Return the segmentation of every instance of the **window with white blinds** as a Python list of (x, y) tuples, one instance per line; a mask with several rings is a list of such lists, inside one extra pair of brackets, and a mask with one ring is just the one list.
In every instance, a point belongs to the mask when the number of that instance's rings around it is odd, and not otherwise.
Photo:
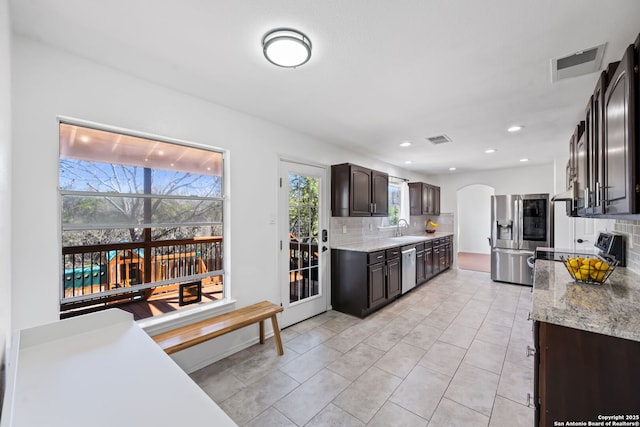
[[(221, 286), (214, 299), (223, 298), (223, 268), (224, 152), (117, 131), (60, 122), (59, 186), (61, 201), (61, 223), (64, 271), (61, 305), (69, 307), (87, 307), (98, 301), (98, 305), (116, 299), (119, 294), (133, 295), (135, 290), (148, 290), (144, 296), (157, 298), (175, 291), (170, 285), (196, 281), (203, 286), (215, 282)], [(140, 300), (142, 294), (129, 298), (133, 301)]]

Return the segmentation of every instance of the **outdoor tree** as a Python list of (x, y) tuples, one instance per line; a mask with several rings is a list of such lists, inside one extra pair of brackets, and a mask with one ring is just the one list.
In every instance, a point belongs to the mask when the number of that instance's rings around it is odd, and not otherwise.
[(319, 202), (319, 181), (317, 178), (294, 174), (289, 174), (289, 215), (290, 233), (296, 238), (301, 241), (309, 242), (316, 241), (319, 231), (319, 220), (317, 207)]
[[(60, 159), (60, 190), (82, 192), (75, 195), (68, 195), (63, 198), (63, 224), (76, 226), (91, 225), (91, 229), (64, 232), (64, 246), (125, 241), (137, 242), (142, 240), (145, 226), (154, 223), (152, 238), (156, 240), (192, 237), (200, 232), (198, 225), (188, 225), (222, 220), (222, 203), (205, 199), (207, 197), (215, 197), (222, 193), (221, 187), (222, 183), (221, 177), (176, 171), (169, 171), (114, 164), (108, 164), (72, 159)], [(180, 195), (197, 196), (188, 200), (166, 197)]]

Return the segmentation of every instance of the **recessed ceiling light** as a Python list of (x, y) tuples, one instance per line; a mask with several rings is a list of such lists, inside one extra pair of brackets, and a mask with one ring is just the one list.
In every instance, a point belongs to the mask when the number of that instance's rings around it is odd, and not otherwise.
[(489, 149), (485, 150), (485, 153), (492, 154), (490, 153), (495, 153), (496, 151), (496, 149)]
[(86, 135), (84, 135), (80, 137), (80, 141), (84, 143), (88, 143), (90, 141), (90, 137)]
[(407, 164), (412, 164), (412, 161), (408, 160), (403, 163)]
[(294, 68), (304, 64), (310, 59), (312, 46), (310, 40), (302, 33), (296, 30), (288, 28), (280, 28), (271, 31), (265, 35), (262, 41), (264, 55), (267, 60), (277, 66), (288, 68)]
[(399, 143), (400, 147), (408, 147), (412, 145), (412, 142), (408, 141), (404, 141), (406, 142)]
[(527, 162), (530, 160), (527, 158), (522, 158), (521, 157), (520, 162)]
[(449, 171), (454, 171), (457, 169), (455, 167), (451, 167), (450, 166)]
[(521, 125), (515, 125), (510, 127), (506, 130), (509, 132), (517, 132), (523, 129), (523, 126)]

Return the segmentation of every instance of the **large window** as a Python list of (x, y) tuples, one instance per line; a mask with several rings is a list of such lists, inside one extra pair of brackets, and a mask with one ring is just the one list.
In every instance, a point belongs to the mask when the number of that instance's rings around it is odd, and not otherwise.
[(222, 299), (224, 295), (223, 242), (223, 153), (174, 143), (70, 124), (60, 123), (60, 156), (59, 185), (61, 198), (62, 240), (61, 317), (117, 306), (133, 313), (136, 320), (158, 315), (200, 303)]
[(389, 225), (397, 225), (400, 217), (401, 203), (401, 181), (397, 179), (390, 178), (388, 188), (388, 213)]

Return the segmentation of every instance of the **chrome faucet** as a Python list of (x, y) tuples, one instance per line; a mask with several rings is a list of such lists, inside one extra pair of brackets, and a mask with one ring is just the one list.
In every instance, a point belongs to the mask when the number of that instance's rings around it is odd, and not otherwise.
[(395, 233), (397, 238), (403, 235), (400, 226), (403, 221), (407, 229), (409, 226), (408, 222), (404, 219), (399, 219), (397, 225), (396, 233)]

